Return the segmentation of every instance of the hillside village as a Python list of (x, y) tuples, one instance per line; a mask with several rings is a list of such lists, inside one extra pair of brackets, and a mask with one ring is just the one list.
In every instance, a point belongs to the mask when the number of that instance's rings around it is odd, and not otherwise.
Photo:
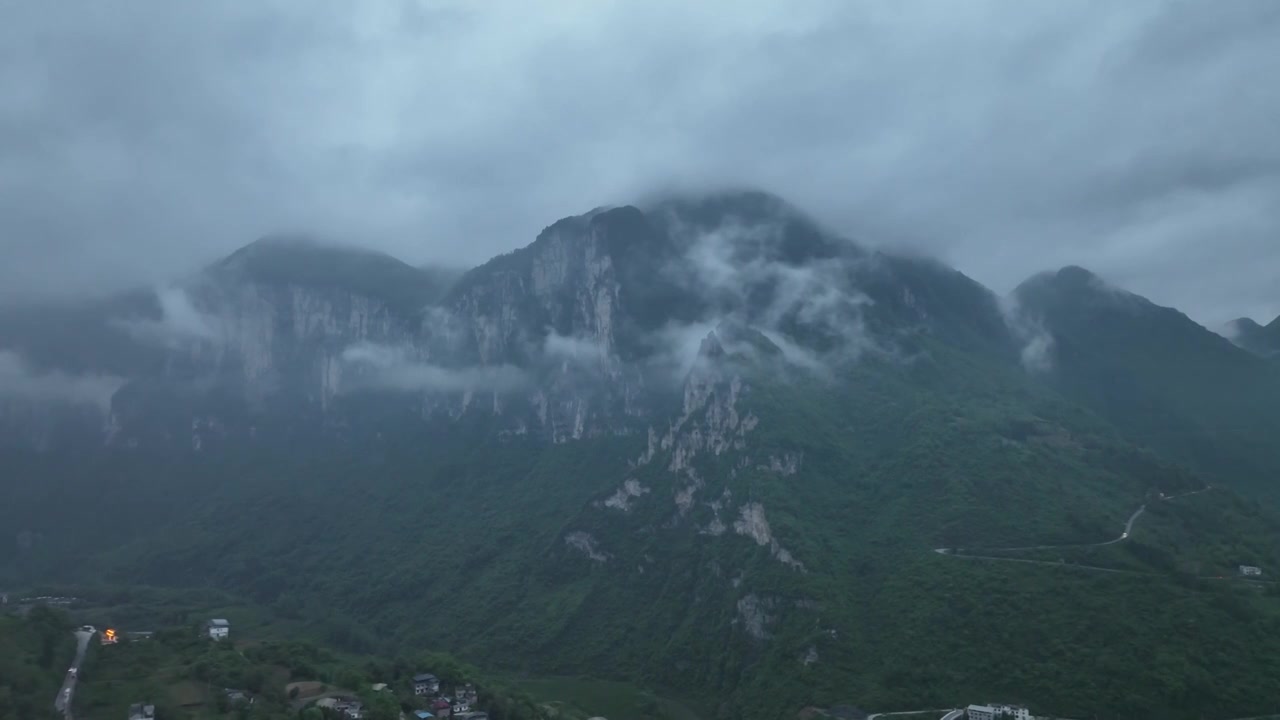
[[(62, 631), (73, 630), (90, 651), (76, 656), (59, 691), (58, 717), (62, 720), (395, 720), (607, 720), (603, 716), (566, 710), (563, 703), (538, 703), (478, 683), (471, 671), (446, 656), (356, 661), (305, 642), (264, 639), (252, 621), (242, 630), (228, 617), (208, 617), (202, 621), (154, 631), (71, 625), (67, 610), (83, 610), (85, 600), (31, 596), (3, 606), (9, 616), (25, 617), (35, 607), (45, 616), (61, 618)], [(1028, 706), (999, 702), (984, 702), (949, 708), (868, 712), (849, 705), (804, 708), (794, 716), (799, 720), (875, 720), (888, 717), (914, 718), (918, 720), (1068, 720), (1053, 715), (1033, 715)], [(695, 717), (655, 710), (621, 716), (627, 720)]]
[[(64, 644), (68, 655), (51, 663), (66, 668), (60, 689), (51, 686), (30, 702), (62, 720), (430, 720), (541, 720), (548, 715), (530, 699), (496, 688), (485, 688), (472, 677), (475, 671), (444, 655), (425, 653), (415, 659), (399, 658), (393, 661), (345, 656), (303, 641), (270, 639), (281, 632), (261, 633), (263, 619), (241, 612), (235, 616), (251, 618), (243, 629), (225, 616), (152, 631), (71, 623), (70, 616), (95, 619), (112, 614), (80, 599), (46, 596), (6, 597), (0, 616), (20, 628), (30, 618), (60, 629), (53, 636), (74, 635), (76, 642)], [(9, 687), (0, 677), (0, 700)], [(4, 703), (0, 703), (0, 717), (8, 719)], [(37, 720), (23, 713), (20, 720)]]
[[(266, 711), (256, 712), (260, 704), (272, 704), (274, 694), (281, 691), (287, 700), (287, 711), (294, 716), (314, 720), (421, 720), (451, 718), (458, 720), (490, 720), (490, 714), (481, 708), (480, 693), (476, 685), (451, 673), (446, 680), (424, 668), (408, 677), (395, 676), (371, 682), (355, 673), (347, 673), (342, 684), (333, 684), (317, 680), (297, 680), (295, 670), (289, 670), (290, 681), (276, 688), (255, 681), (251, 686), (215, 688), (214, 706), (232, 717), (245, 718), (267, 717)], [(225, 618), (210, 618), (202, 625), (202, 635), (206, 643), (230, 649), (243, 658), (245, 653), (236, 647), (236, 636), (231, 622)], [(143, 698), (130, 705), (126, 720), (168, 720), (169, 716), (158, 710), (153, 698)], [(118, 633), (105, 629), (99, 636), (100, 645), (119, 644)], [(143, 642), (151, 636), (135, 634), (128, 636)]]

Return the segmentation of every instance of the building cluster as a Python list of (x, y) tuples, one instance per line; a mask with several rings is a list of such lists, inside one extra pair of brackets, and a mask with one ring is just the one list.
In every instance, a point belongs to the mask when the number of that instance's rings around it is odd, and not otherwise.
[[(442, 687), (441, 681), (435, 674), (424, 672), (413, 676), (411, 686), (414, 699), (411, 704), (417, 707), (410, 717), (401, 712), (402, 720), (434, 720), (438, 719), (461, 720), (490, 720), (486, 712), (475, 709), (479, 694), (472, 683), (459, 684), (447, 689)], [(366, 706), (359, 698), (343, 695), (333, 695), (315, 700), (315, 706), (332, 711), (346, 720), (363, 720), (367, 714)], [(212, 618), (204, 623), (204, 634), (213, 641), (223, 641), (230, 637), (230, 622), (223, 618)], [(248, 706), (254, 703), (255, 698), (245, 690), (226, 688), (223, 693), (229, 706)], [(138, 703), (130, 707), (128, 720), (152, 720), (155, 716), (155, 705)], [(375, 693), (394, 693), (388, 683), (376, 683), (370, 686)], [(150, 632), (136, 633), (141, 637), (150, 637)]]
[(364, 708), (363, 704), (360, 700), (352, 698), (324, 698), (316, 702), (316, 707), (329, 709), (334, 711), (351, 720), (359, 720), (364, 717)]
[[(478, 696), (475, 686), (469, 683), (458, 685), (451, 690), (443, 690), (439, 678), (432, 673), (421, 673), (413, 676), (412, 687), (418, 709), (411, 714), (418, 720), (433, 720), (447, 718), (454, 720), (488, 720), (488, 713), (474, 709)], [(361, 700), (351, 697), (328, 697), (317, 701), (315, 706), (328, 709), (340, 714), (347, 720), (362, 720), (366, 715), (366, 708)], [(376, 683), (370, 687), (376, 692), (393, 692), (386, 683)]]
[(477, 691), (471, 683), (455, 686), (451, 692), (442, 691), (439, 678), (432, 673), (421, 673), (413, 676), (413, 690), (415, 696), (422, 699), (427, 707), (414, 713), (421, 720), (431, 720), (437, 718), (451, 718), (455, 720), (488, 720), (488, 714), (474, 709), (477, 699)]
[(1239, 572), (1241, 576), (1250, 577), (1256, 577), (1260, 576), (1264, 573), (1260, 567), (1247, 565), (1239, 565)]
[(970, 704), (965, 711), (965, 720), (1034, 720), (1027, 708), (1013, 705), (991, 703), (982, 705)]

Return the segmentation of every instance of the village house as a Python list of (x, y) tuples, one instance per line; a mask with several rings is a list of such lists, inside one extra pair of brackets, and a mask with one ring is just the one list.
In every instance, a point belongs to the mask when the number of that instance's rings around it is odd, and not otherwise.
[(340, 700), (330, 707), (334, 710), (341, 713), (350, 720), (360, 720), (364, 715), (364, 709), (363, 705), (360, 701), (352, 699), (353, 700)]
[(477, 699), (477, 692), (473, 684), (469, 683), (455, 688), (454, 697), (454, 703), (475, 706)]
[(129, 711), (128, 720), (152, 720), (155, 716), (155, 707), (153, 704), (141, 703), (137, 703), (130, 706)]
[(418, 696), (436, 695), (439, 691), (440, 681), (435, 675), (428, 673), (421, 673), (413, 677), (413, 682), (414, 694)]
[(229, 635), (230, 626), (228, 620), (219, 618), (207, 620), (206, 629), (209, 637), (214, 640), (221, 640), (226, 639)]
[(431, 708), (436, 717), (441, 718), (447, 718), (451, 716), (451, 706), (449, 702), (440, 698), (432, 704)]
[(1254, 577), (1263, 575), (1261, 567), (1246, 565), (1239, 565), (1239, 571), (1240, 575), (1248, 577)]
[(1000, 704), (976, 705), (970, 704), (966, 710), (966, 720), (1032, 720), (1029, 710), (1024, 707)]

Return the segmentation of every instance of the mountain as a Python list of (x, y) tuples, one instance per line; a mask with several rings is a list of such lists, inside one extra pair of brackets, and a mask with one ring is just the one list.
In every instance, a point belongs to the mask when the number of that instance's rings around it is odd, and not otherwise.
[[(10, 310), (0, 340), (14, 362), (1, 419), (7, 429), (0, 496), (15, 528), (0, 546), (0, 581), (219, 586), (296, 616), (349, 623), (346, 640), (365, 649), (431, 646), (516, 674), (618, 678), (692, 698), (716, 717), (787, 718), (806, 706), (854, 705), (883, 710), (952, 706), (994, 696), (1028, 702), (1061, 716), (1178, 717), (1260, 714), (1279, 693), (1280, 607), (1266, 584), (1215, 582), (1240, 564), (1280, 566), (1267, 447), (1272, 365), (1185, 319), (1073, 268), (1030, 280), (1008, 299), (934, 260), (880, 253), (829, 231), (773, 195), (738, 191), (598, 209), (550, 224), (527, 246), (454, 277), (413, 268), (385, 256), (294, 238), (260, 241), (174, 285), (86, 306)], [(1032, 562), (1000, 562), (1005, 547), (1055, 554)], [(93, 378), (118, 384), (107, 394), (83, 390)], [(75, 331), (45, 322), (70, 317)]]
[(1275, 357), (1280, 356), (1280, 317), (1265, 326), (1260, 325), (1250, 318), (1240, 318), (1228, 323), (1224, 333), (1231, 341), (1241, 347), (1264, 357)]
[(1117, 426), (1131, 440), (1188, 463), (1213, 480), (1274, 497), (1274, 479), (1280, 471), (1280, 450), (1272, 440), (1280, 433), (1280, 368), (1213, 333), (1174, 309), (1157, 306), (1146, 299), (1114, 287), (1082, 268), (1068, 268), (1035, 277), (1018, 287), (1012, 295), (1024, 321), (1049, 338), (1046, 377), (1068, 397), (1088, 407)]

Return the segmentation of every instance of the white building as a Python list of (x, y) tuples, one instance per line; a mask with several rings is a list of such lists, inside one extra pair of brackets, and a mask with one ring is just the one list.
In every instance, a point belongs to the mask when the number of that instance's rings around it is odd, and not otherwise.
[(1262, 576), (1262, 569), (1256, 566), (1240, 565), (1239, 568), (1239, 573), (1243, 576)]
[(225, 619), (211, 619), (206, 624), (207, 632), (209, 637), (215, 640), (222, 640), (228, 637), (230, 628), (229, 621)]
[(966, 720), (1032, 720), (1029, 710), (1023, 707), (999, 704), (991, 704), (989, 705), (969, 705), (966, 710)]
[(426, 673), (421, 673), (413, 677), (414, 695), (421, 696), (434, 695), (439, 692), (440, 685), (440, 681), (434, 674)]

